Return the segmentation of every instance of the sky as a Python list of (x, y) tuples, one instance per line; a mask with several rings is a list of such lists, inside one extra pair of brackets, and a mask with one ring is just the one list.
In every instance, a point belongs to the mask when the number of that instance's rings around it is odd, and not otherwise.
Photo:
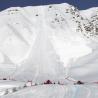
[(54, 4), (65, 3), (63, 2), (71, 4), (75, 6), (79, 9), (82, 10), (87, 9), (93, 7), (98, 7), (98, 0), (0, 0), (0, 11), (4, 10), (5, 9), (10, 7), (23, 6), (23, 7), (26, 6), (32, 6), (41, 5)]

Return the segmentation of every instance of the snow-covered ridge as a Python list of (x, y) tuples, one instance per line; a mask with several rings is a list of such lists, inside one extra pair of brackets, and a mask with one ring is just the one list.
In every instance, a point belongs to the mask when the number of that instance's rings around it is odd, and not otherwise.
[[(94, 14), (88, 14), (89, 18), (85, 15), (86, 11), (79, 11), (78, 9), (71, 5), (65, 3), (63, 4), (58, 4), (42, 6), (33, 6), (35, 7), (30, 6), (22, 8), (20, 7), (15, 7), (9, 8), (1, 12), (0, 13), (0, 65), (0, 69), (2, 69), (0, 72), (0, 77), (2, 78), (6, 77), (7, 78), (12, 77), (10, 78), (15, 78), (16, 80), (25, 81), (31, 80), (35, 83), (36, 82), (41, 83), (46, 80), (58, 81), (65, 82), (65, 78), (70, 75), (73, 79), (74, 78), (78, 80), (89, 81), (96, 81), (97, 79), (96, 74), (97, 76), (98, 71), (97, 70), (97, 64), (98, 64), (97, 60), (93, 61), (92, 60), (97, 57), (97, 51), (98, 45), (97, 47), (98, 39), (98, 16), (97, 7), (95, 10), (93, 9)], [(87, 12), (91, 13), (92, 9), (88, 9)], [(93, 65), (93, 63), (95, 68), (93, 69), (92, 70)], [(92, 75), (91, 78), (87, 76)]]

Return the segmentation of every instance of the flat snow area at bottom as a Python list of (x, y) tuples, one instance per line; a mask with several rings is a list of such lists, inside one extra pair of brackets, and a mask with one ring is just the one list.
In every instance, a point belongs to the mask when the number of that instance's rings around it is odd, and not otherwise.
[(25, 88), (12, 94), (5, 95), (0, 97), (1, 98), (98, 98), (98, 86), (96, 85), (64, 85), (66, 86), (62, 85), (58, 85), (54, 84), (56, 85), (42, 85), (30, 87)]

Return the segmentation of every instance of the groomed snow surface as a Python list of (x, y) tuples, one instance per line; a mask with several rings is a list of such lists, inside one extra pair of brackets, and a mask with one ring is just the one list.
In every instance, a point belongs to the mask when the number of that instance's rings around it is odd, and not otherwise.
[[(1, 88), (0, 98), (98, 98), (98, 85), (92, 82), (98, 82), (98, 44), (97, 27), (95, 32), (89, 30), (90, 28), (85, 29), (92, 19), (94, 15), (97, 20), (98, 14), (98, 8), (92, 8), (84, 11), (80, 11), (76, 9), (72, 6), (68, 4), (64, 3), (65, 4), (58, 4), (41, 6), (15, 7), (9, 8), (1, 12), (0, 13), (0, 79), (14, 79), (15, 81), (6, 80), (4, 81), (0, 81), (0, 90)], [(87, 83), (86, 84), (80, 85), (73, 85), (73, 82), (79, 80)], [(31, 87), (26, 87), (26, 84), (29, 80), (33, 82), (31, 83), (38, 84)], [(43, 83), (48, 80), (50, 80), (54, 83), (55, 82), (56, 84), (48, 84), (44, 85)], [(67, 77), (71, 78), (71, 81), (66, 79)], [(61, 84), (65, 85), (58, 85), (58, 80)], [(97, 23), (95, 22), (93, 26), (95, 27)], [(94, 33), (95, 35), (91, 35)]]
[(42, 85), (40, 86), (40, 85), (38, 86), (30, 87), (22, 89), (19, 91), (5, 95), (0, 97), (1, 98), (98, 98), (98, 91), (97, 93), (98, 89), (98, 86), (96, 85), (64, 85), (66, 86), (58, 85)]

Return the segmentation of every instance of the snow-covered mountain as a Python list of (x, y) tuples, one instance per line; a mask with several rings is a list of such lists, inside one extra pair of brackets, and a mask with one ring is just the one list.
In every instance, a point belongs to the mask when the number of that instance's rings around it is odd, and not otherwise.
[(78, 9), (71, 5), (64, 3), (63, 4), (59, 4), (40, 6), (17, 7), (12, 7), (0, 12), (0, 77), (3, 78), (9, 78), (7, 77), (13, 78), (20, 81), (26, 81), (31, 80), (35, 83), (41, 83), (49, 79), (50, 80), (55, 82), (59, 81), (63, 81), (64, 82), (66, 77), (70, 77), (77, 80), (80, 80), (89, 82), (94, 81), (98, 81), (98, 76), (97, 78), (98, 70), (98, 59), (97, 61), (98, 55), (98, 8), (93, 8), (81, 11), (78, 10)]

